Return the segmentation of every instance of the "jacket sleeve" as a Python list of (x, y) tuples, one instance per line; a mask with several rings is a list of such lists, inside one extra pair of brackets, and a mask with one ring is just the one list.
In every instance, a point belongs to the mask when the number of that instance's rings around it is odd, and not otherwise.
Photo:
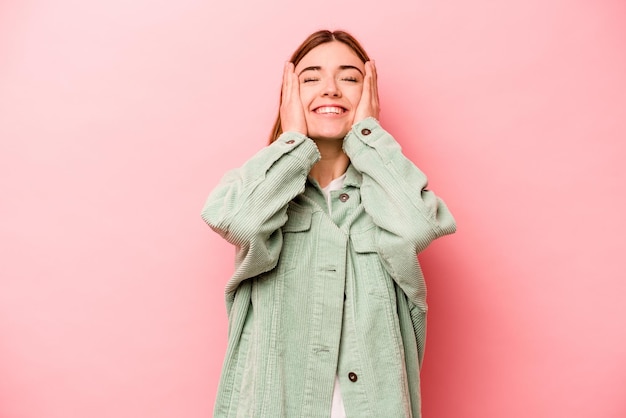
[(384, 130), (374, 118), (367, 118), (353, 126), (351, 131), (344, 140), (344, 150), (349, 157), (353, 166), (362, 174), (361, 197), (365, 210), (371, 217), (378, 228), (377, 245), (383, 264), (410, 300), (419, 305), (425, 310), (425, 288), (416, 254), (423, 250), (436, 238), (455, 232), (457, 224), (444, 202), (427, 189), (427, 178), (413, 163), (402, 154), (401, 147), (389, 133)]
[(294, 132), (286, 132), (270, 145), (261, 150), (241, 167), (226, 173), (218, 185), (210, 194), (202, 211), (202, 218), (211, 228), (236, 247), (235, 273), (226, 285), (226, 295), (232, 295), (241, 281), (258, 275), (275, 268), (282, 246), (282, 235), (280, 229), (287, 220), (287, 208), (290, 201), (304, 190), (306, 179), (312, 166), (319, 160), (320, 156), (315, 143), (304, 135)]

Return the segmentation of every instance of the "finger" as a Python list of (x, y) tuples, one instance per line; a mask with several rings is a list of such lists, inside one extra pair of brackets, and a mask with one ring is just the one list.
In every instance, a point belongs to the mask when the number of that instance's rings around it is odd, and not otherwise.
[(372, 74), (372, 70), (371, 61), (367, 61), (365, 64), (365, 76), (364, 78), (368, 80), (368, 83), (371, 78)]
[(378, 107), (379, 101), (378, 88), (377, 71), (375, 63), (376, 62), (372, 60), (370, 63), (371, 74), (372, 76), (371, 80), (372, 88), (372, 98), (377, 107)]
[(285, 62), (283, 74), (282, 86), (282, 90), (281, 95), (283, 104), (288, 98), (288, 96), (290, 92), (289, 84), (290, 80), (289, 71), (289, 62)]
[(299, 98), (299, 84), (298, 77), (295, 72), (295, 67), (293, 63), (290, 63), (290, 77), (291, 87), (292, 91), (291, 91), (294, 98)]
[(364, 83), (362, 95), (362, 100), (371, 100), (372, 85), (371, 87), (372, 75), (371, 64), (369, 61), (365, 63), (365, 70)]
[(378, 117), (376, 111), (378, 100), (376, 93), (376, 70), (372, 61), (369, 61), (367, 67), (368, 72), (367, 79), (367, 105), (369, 106), (370, 116)]
[(287, 61), (285, 71), (286, 86), (291, 99), (291, 96), (298, 85), (297, 78), (295, 75), (295, 67), (293, 63)]
[(289, 75), (289, 62), (285, 62), (283, 72), (283, 88), (286, 88), (288, 83)]
[(377, 91), (376, 70), (374, 62), (370, 60), (369, 65), (369, 78), (368, 82), (369, 98), (369, 103), (372, 114), (372, 116), (377, 117), (378, 95)]
[(377, 72), (375, 61), (370, 61), (371, 82), (371, 98), (372, 114), (374, 118), (378, 119), (380, 110), (379, 101), (378, 89)]
[(373, 81), (377, 81), (377, 73), (375, 61), (371, 60), (373, 61), (368, 62), (370, 63), (370, 71), (372, 75)]

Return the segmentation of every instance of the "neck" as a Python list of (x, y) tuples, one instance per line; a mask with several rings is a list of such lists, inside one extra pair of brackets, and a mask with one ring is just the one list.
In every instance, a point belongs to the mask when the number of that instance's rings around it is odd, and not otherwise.
[(345, 173), (350, 162), (348, 156), (343, 152), (342, 145), (342, 141), (335, 141), (315, 140), (317, 146), (322, 158), (311, 168), (309, 175), (316, 180), (321, 188), (325, 187), (334, 179), (341, 176)]

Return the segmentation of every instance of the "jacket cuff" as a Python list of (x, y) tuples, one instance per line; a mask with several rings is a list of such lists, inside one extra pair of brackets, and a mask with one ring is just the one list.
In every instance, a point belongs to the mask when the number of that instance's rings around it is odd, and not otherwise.
[(314, 141), (309, 138), (305, 135), (301, 133), (293, 131), (287, 131), (289, 132), (284, 132), (270, 145), (277, 148), (283, 152), (281, 153), (288, 153), (291, 155), (306, 161), (318, 162), (321, 157), (318, 149)]
[(347, 134), (343, 144), (344, 151), (349, 155), (354, 155), (364, 148), (364, 144), (370, 147), (374, 147), (376, 142), (381, 138), (385, 136), (386, 132), (381, 126), (379, 122), (374, 117), (369, 117), (353, 125), (351, 131)]

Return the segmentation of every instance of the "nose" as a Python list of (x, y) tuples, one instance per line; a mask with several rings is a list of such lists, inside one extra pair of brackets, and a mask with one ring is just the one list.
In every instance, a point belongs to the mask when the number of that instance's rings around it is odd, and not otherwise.
[(334, 78), (329, 78), (326, 82), (324, 86), (322, 91), (322, 95), (325, 97), (341, 97), (341, 92)]

